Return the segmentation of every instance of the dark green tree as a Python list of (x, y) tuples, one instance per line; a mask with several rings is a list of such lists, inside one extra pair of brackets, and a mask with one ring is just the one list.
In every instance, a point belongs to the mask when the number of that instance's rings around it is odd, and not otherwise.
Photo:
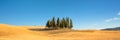
[(51, 21), (49, 19), (46, 24), (46, 27), (50, 28), (51, 26)]
[(65, 26), (67, 29), (69, 26), (69, 19), (70, 18), (66, 17)]
[(63, 22), (64, 21), (60, 20), (60, 28), (63, 28)]
[(59, 28), (60, 28), (60, 19), (58, 17), (57, 20), (56, 27)]
[(56, 26), (55, 17), (53, 17), (51, 23), (53, 28), (57, 27)]
[(46, 26), (47, 27), (49, 27), (49, 21), (47, 21)]
[(71, 18), (70, 21), (70, 30), (73, 26), (73, 24)]
[(63, 18), (62, 21), (62, 28), (65, 28), (65, 18)]

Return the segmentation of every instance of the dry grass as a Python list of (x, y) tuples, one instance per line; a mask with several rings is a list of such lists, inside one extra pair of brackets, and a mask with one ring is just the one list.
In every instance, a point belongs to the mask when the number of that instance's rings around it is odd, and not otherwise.
[(113, 31), (99, 30), (71, 30), (65, 29), (57, 30), (43, 31), (37, 31), (27, 30), (33, 28), (35, 29), (38, 28), (45, 28), (43, 27), (36, 27), (30, 26), (32, 27), (26, 26), (21, 26), (17, 27), (19, 26), (14, 26), (2, 24), (0, 24), (0, 40), (120, 40), (120, 36), (119, 38), (120, 34), (120, 31)]

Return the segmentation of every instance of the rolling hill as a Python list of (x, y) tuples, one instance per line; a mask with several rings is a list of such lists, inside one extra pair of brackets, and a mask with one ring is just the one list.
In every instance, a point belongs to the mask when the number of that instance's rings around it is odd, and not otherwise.
[(38, 28), (36, 29), (40, 28), (40, 29), (45, 27), (39, 27), (41, 26), (37, 27), (35, 27), (31, 26), (33, 27), (29, 26), (14, 26), (12, 25), (0, 24), (0, 40), (120, 40), (119, 34), (120, 36), (120, 31), (116, 31), (102, 30), (72, 30), (66, 29), (56, 30), (52, 30), (38, 31), (40, 30), (34, 31), (36, 30), (32, 31), (34, 30), (28, 30), (31, 29), (33, 28), (34, 29)]

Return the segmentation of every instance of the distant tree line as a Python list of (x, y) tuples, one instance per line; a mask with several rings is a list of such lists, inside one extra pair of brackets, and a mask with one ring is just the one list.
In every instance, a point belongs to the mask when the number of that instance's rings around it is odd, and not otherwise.
[(66, 28), (71, 29), (73, 26), (72, 19), (71, 19), (68, 17), (60, 19), (59, 16), (56, 21), (55, 17), (53, 17), (52, 20), (48, 20), (46, 24), (46, 27), (56, 29), (61, 29)]

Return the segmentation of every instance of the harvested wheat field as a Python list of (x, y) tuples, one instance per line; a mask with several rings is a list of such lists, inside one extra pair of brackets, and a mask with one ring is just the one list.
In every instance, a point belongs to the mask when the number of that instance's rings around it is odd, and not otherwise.
[(41, 29), (45, 27), (36, 27), (22, 26), (15, 26), (3, 24), (0, 24), (0, 40), (120, 40), (120, 31), (109, 31), (105, 30), (107, 31), (103, 30), (71, 30), (67, 29), (55, 30), (29, 30), (33, 28), (34, 29), (40, 28)]

